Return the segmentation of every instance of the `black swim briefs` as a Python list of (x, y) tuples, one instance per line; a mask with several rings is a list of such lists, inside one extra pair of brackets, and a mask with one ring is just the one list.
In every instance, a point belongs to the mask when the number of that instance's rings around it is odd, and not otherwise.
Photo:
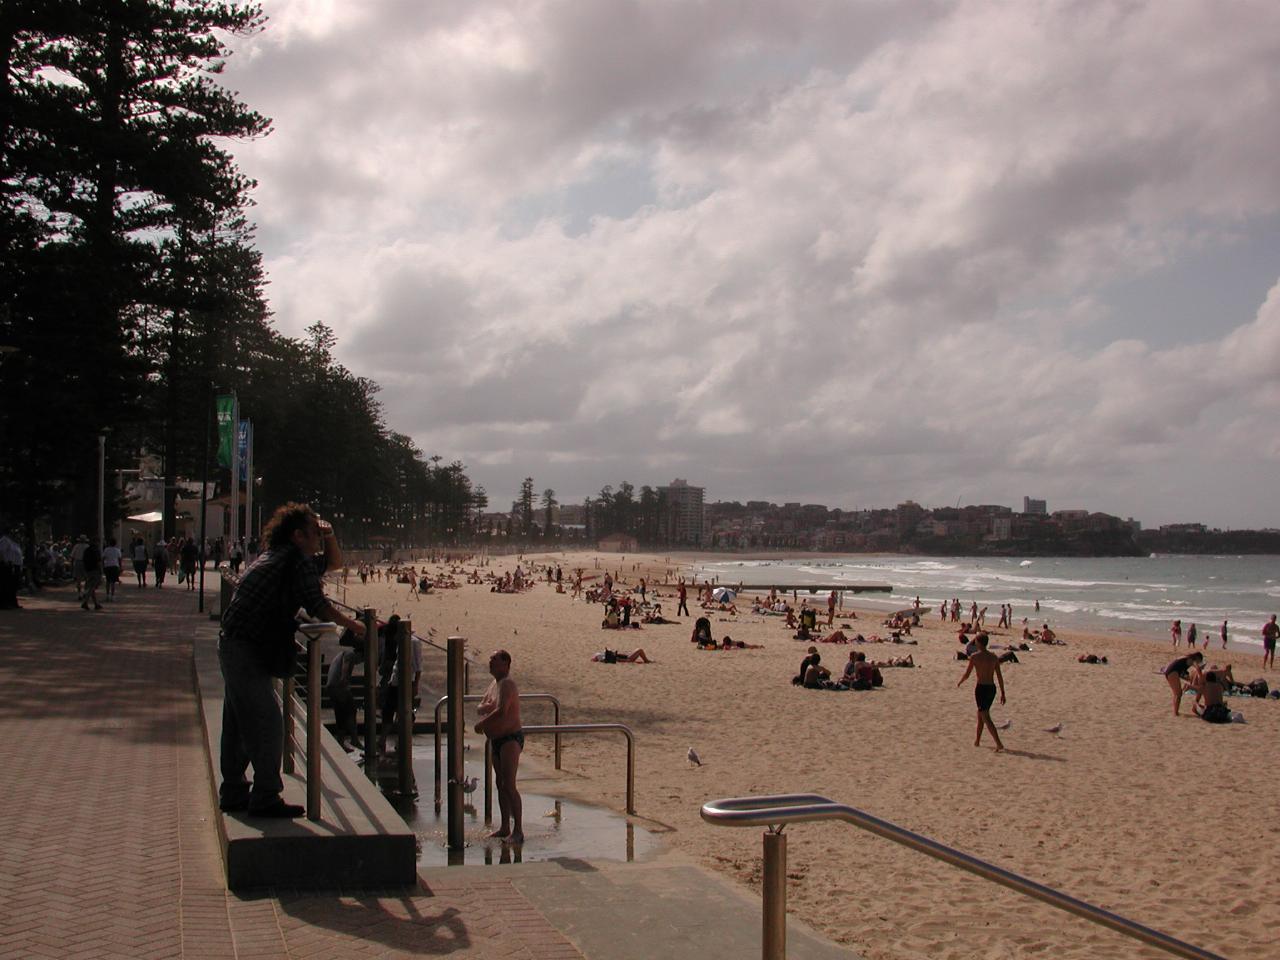
[(997, 693), (997, 686), (994, 684), (979, 683), (975, 685), (975, 700), (979, 711), (988, 711), (993, 704)]
[(500, 755), (502, 746), (509, 742), (517, 742), (523, 749), (524, 741), (524, 736), (523, 731), (517, 731), (492, 739), (492, 750), (495, 761)]

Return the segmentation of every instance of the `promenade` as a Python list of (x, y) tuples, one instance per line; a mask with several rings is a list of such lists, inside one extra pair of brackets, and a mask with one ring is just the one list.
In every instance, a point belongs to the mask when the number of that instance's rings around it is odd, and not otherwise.
[[(759, 900), (679, 857), (663, 856), (650, 863), (554, 862), (418, 869), (418, 885), (381, 891), (271, 889), (243, 895), (227, 891), (193, 683), (192, 643), (209, 644), (216, 634), (207, 616), (197, 614), (195, 594), (173, 584), (144, 590), (121, 584), (118, 601), (98, 613), (82, 612), (70, 587), (22, 598), (23, 611), (0, 611), (0, 811), (5, 837), (0, 846), (0, 960), (106, 960), (430, 957), (625, 960), (674, 955), (719, 960), (759, 955)], [(792, 922), (790, 957), (823, 960), (853, 956)]]
[(582, 954), (500, 873), (461, 870), (409, 889), (352, 893), (274, 890), (247, 897), (227, 892), (212, 817), (216, 816), (200, 736), (192, 681), (191, 642), (208, 621), (195, 615), (195, 595), (174, 585), (143, 591), (121, 584), (120, 599), (96, 615), (79, 609), (73, 589), (61, 588), (23, 599), (24, 610), (0, 612), (0, 817), (6, 838), (0, 846), (0, 958), (78, 960), (362, 957), (581, 958)]

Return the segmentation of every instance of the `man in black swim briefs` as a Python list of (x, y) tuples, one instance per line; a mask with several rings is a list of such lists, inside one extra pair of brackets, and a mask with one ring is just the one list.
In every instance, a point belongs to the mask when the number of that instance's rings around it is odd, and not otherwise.
[(490, 656), (489, 669), (494, 679), (486, 690), (478, 707), (479, 720), (474, 729), (490, 738), (501, 819), (500, 828), (489, 836), (517, 843), (523, 842), (522, 817), (522, 801), (516, 786), (519, 762), (524, 742), (521, 724), (518, 688), (510, 676), (511, 656), (506, 650), (497, 650)]
[(1006, 701), (1003, 679), (998, 658), (987, 650), (989, 639), (986, 633), (980, 633), (975, 639), (978, 650), (969, 656), (965, 672), (957, 683), (959, 688), (972, 672), (975, 676), (975, 699), (977, 707), (977, 725), (975, 745), (979, 747), (984, 727), (989, 731), (996, 744), (996, 752), (1002, 752), (1004, 748), (989, 713), (997, 693), (997, 682), (1000, 702), (1002, 706)]

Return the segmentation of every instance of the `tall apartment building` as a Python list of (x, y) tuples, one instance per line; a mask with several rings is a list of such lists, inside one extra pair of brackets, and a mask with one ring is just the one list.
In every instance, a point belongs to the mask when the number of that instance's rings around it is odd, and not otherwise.
[(665, 532), (669, 541), (674, 544), (697, 546), (702, 544), (704, 528), (704, 488), (689, 485), (687, 480), (676, 478), (667, 486), (658, 489), (665, 495), (667, 504)]
[(1035, 499), (1024, 496), (1023, 510), (1023, 514), (1047, 515), (1047, 504), (1046, 500), (1040, 499)]

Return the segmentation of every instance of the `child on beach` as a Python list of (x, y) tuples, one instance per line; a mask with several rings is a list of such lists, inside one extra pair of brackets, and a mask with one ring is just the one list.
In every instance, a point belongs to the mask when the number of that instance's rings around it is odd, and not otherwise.
[(1002, 705), (1006, 703), (1003, 679), (998, 658), (987, 650), (989, 639), (986, 633), (981, 633), (976, 638), (977, 651), (969, 656), (966, 668), (956, 687), (961, 686), (972, 672), (975, 676), (975, 699), (977, 707), (977, 722), (975, 747), (979, 747), (984, 727), (989, 731), (996, 744), (996, 752), (1003, 752), (1004, 748), (989, 713), (995, 698), (998, 684), (999, 698)]

